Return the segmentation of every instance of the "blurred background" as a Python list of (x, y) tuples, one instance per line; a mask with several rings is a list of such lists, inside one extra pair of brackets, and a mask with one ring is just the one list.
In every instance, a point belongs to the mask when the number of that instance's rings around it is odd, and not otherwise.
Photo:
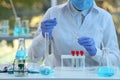
[[(58, 5), (63, 3), (67, 1), (68, 0), (0, 0), (0, 64), (10, 63), (13, 62), (18, 45), (18, 38), (22, 36), (22, 37), (26, 37), (26, 49), (27, 51), (32, 41), (34, 35), (38, 27), (40, 22), (41, 22), (43, 16), (47, 9), (51, 7), (52, 6)], [(119, 44), (120, 46), (120, 0), (95, 0), (98, 6), (99, 6), (110, 12), (112, 14), (115, 25), (118, 38)], [(19, 33), (19, 30), (21, 30), (22, 33)], [(21, 26), (23, 27), (19, 29), (19, 26)], [(14, 17), (18, 16), (17, 17), (17, 18)], [(20, 22), (21, 20), (21, 24)]]

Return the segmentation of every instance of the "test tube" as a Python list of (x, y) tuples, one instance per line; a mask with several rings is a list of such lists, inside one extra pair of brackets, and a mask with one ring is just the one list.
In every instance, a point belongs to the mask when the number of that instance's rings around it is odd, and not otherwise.
[(45, 63), (48, 57), (49, 53), (49, 33), (47, 32), (45, 32), (45, 51), (43, 64), (45, 65)]
[(84, 51), (83, 50), (79, 50), (81, 51), (79, 52), (81, 57), (82, 57), (80, 60), (80, 65), (81, 69), (85, 69), (85, 60)]
[[(109, 48), (103, 48), (102, 52), (103, 50), (103, 55), (104, 61), (102, 63), (106, 64), (108, 68), (109, 67), (112, 65), (112, 64), (109, 57)], [(106, 61), (106, 62), (105, 63), (105, 61)]]
[(79, 51), (76, 51), (76, 68), (79, 68), (79, 60), (78, 55), (79, 57)]
[(73, 49), (71, 52), (72, 57), (73, 55), (72, 62), (72, 66), (73, 68), (76, 67), (74, 56), (75, 56), (75, 51)]
[(84, 51), (82, 50), (80, 50), (80, 55), (83, 56), (84, 55)]

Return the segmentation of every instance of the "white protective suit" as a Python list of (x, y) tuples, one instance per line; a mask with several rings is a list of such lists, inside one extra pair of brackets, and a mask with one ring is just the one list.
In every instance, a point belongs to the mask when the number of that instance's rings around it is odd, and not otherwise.
[[(57, 22), (57, 24), (54, 28), (52, 34), (52, 38), (53, 48), (54, 54), (53, 52), (54, 57), (51, 57), (52, 61), (51, 62), (48, 58), (49, 63), (53, 65), (54, 66), (60, 66), (61, 60), (61, 55), (71, 55), (71, 50), (84, 50), (86, 58), (85, 61), (86, 66), (97, 66), (99, 65), (102, 54), (101, 49), (103, 47), (102, 44), (103, 42), (104, 46), (110, 49), (110, 58), (115, 66), (116, 65), (119, 63), (118, 61), (120, 57), (119, 56), (119, 50), (117, 38), (115, 29), (112, 17), (109, 13), (104, 10), (100, 8), (94, 3), (94, 5), (91, 9), (80, 12), (75, 9), (69, 1), (64, 4), (49, 8), (44, 16), (43, 21), (49, 19), (51, 19), (56, 18)], [(31, 61), (35, 62), (39, 61), (42, 56), (43, 56), (45, 48), (44, 38), (42, 35), (41, 30), (41, 26), (39, 26), (38, 31), (37, 29), (36, 35), (33, 40), (28, 52), (29, 53), (29, 57)], [(79, 45), (77, 39), (79, 37), (84, 37), (82, 36), (93, 38), (95, 42), (95, 45), (97, 49), (97, 52), (95, 56), (90, 56), (87, 51), (82, 47), (84, 46)], [(64, 65), (68, 66), (71, 65), (70, 61), (69, 60), (67, 61), (68, 60), (64, 61)]]

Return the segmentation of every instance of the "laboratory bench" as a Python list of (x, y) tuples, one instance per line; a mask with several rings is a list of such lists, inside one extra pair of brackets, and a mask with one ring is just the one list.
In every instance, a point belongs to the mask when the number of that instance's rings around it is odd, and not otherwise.
[(40, 73), (36, 73), (32, 74), (30, 72), (27, 76), (23, 77), (16, 77), (12, 74), (4, 73), (0, 73), (0, 80), (120, 80), (120, 71), (119, 70), (117, 71), (116, 72), (114, 76), (110, 77), (99, 77), (97, 74), (96, 68), (95, 70), (91, 69), (86, 71), (74, 70), (70, 69), (72, 70), (66, 68), (65, 70), (65, 68), (63, 69), (59, 67), (57, 67), (56, 69), (55, 67), (55, 72), (53, 74), (45, 76), (46, 75), (41, 75)]

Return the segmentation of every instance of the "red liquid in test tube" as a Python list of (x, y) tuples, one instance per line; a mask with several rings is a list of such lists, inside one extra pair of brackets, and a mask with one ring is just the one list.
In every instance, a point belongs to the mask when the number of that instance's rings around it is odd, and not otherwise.
[(75, 51), (73, 49), (71, 52), (72, 57), (73, 56), (75, 55)]
[(84, 55), (84, 51), (82, 50), (80, 50), (80, 55), (83, 56)]
[[(80, 66), (83, 70), (85, 67), (85, 59), (83, 57), (80, 61)], [(82, 50), (80, 50), (79, 54), (80, 52), (80, 56), (84, 57), (84, 51)]]
[(79, 56), (79, 51), (76, 51), (76, 56)]
[[(75, 60), (76, 59), (72, 58), (72, 67), (76, 67)], [(75, 51), (73, 49), (71, 52), (72, 57), (76, 56), (75, 55)]]

